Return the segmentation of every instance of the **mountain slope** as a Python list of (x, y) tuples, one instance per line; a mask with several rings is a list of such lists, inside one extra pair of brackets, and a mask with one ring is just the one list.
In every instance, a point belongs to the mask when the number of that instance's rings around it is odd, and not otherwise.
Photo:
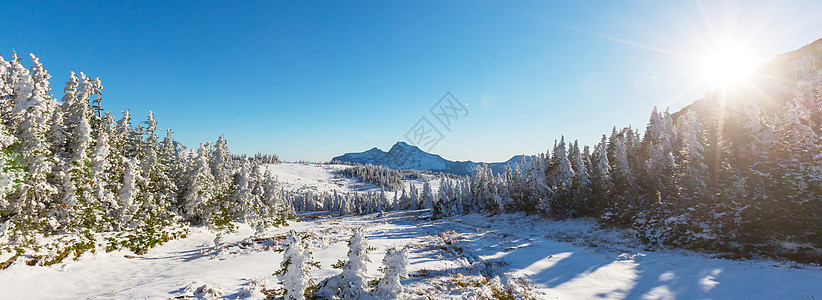
[(818, 72), (822, 65), (818, 58), (822, 53), (822, 38), (795, 50), (778, 55), (754, 70), (746, 84), (740, 88), (731, 90), (728, 95), (724, 95), (725, 100), (720, 97), (712, 97), (712, 99), (701, 98), (673, 113), (672, 118), (675, 123), (680, 116), (691, 110), (695, 110), (698, 114), (702, 114), (706, 111), (715, 110), (724, 105), (738, 106), (746, 104), (740, 101), (724, 101), (735, 98), (745, 98), (749, 103), (753, 98), (762, 110), (776, 110), (793, 98), (785, 93), (792, 93), (790, 88), (785, 87), (796, 83), (796, 81), (805, 79), (808, 75)]
[[(425, 152), (417, 147), (408, 144), (404, 142), (398, 142), (387, 152), (383, 151), (375, 147), (364, 152), (350, 153), (335, 157), (331, 160), (346, 163), (353, 163), (379, 165), (392, 169), (426, 170), (436, 172), (448, 173), (458, 175), (466, 175), (470, 174), (471, 170), (480, 164), (480, 162), (466, 161), (453, 161), (445, 159), (438, 155)], [(522, 155), (517, 155), (505, 162), (485, 163), (495, 172), (501, 172), (506, 165), (513, 168), (516, 163), (521, 164), (530, 160), (530, 156)]]

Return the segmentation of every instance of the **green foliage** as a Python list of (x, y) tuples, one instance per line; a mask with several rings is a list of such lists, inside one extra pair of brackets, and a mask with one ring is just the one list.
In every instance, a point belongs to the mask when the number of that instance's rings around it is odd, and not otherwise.
[(348, 260), (337, 259), (339, 260), (335, 263), (331, 265), (332, 268), (337, 269), (342, 269), (346, 263), (347, 261)]
[[(23, 157), (19, 152), (17, 148), (17, 144), (16, 143), (7, 147), (0, 149), (0, 155), (3, 159), (3, 171), (6, 172), (24, 173), (27, 172), (27, 166), (25, 161)], [(22, 183), (23, 179), (18, 177), (16, 183)]]
[(162, 229), (152, 226), (142, 226), (137, 228), (134, 232), (122, 232), (113, 237), (107, 237), (106, 251), (109, 252), (123, 249), (127, 249), (138, 255), (146, 254), (150, 249), (169, 241), (180, 238), (185, 238), (189, 231), (187, 228), (179, 229), (180, 228)]
[(0, 262), (0, 270), (2, 270), (9, 267), (24, 251), (22, 248), (18, 248), (16, 249), (15, 250), (15, 254), (7, 260), (3, 262)]

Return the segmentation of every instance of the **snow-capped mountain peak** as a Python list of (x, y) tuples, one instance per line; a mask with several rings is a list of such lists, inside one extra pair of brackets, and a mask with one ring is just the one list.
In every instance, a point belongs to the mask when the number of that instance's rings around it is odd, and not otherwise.
[[(335, 157), (331, 160), (340, 162), (379, 165), (394, 169), (424, 170), (462, 175), (470, 174), (471, 170), (481, 163), (470, 161), (452, 161), (445, 159), (438, 155), (426, 152), (413, 145), (400, 141), (393, 145), (388, 152), (383, 151), (375, 147), (364, 152), (350, 153)], [(522, 163), (524, 158), (526, 162), (530, 160), (530, 156), (521, 155), (517, 155), (505, 162), (486, 163), (493, 171), (502, 171), (505, 165), (513, 166), (517, 163)]]

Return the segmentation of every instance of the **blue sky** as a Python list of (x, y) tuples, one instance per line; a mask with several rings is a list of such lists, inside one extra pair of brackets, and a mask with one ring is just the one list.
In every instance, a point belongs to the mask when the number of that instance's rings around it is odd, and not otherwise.
[(233, 153), (278, 153), (285, 160), (327, 161), (335, 155), (378, 147), (386, 150), (403, 136), (448, 91), (466, 105), (471, 114), (453, 124), (432, 151), (452, 160), (503, 161), (515, 154), (544, 152), (562, 135), (592, 145), (613, 126), (632, 125), (643, 128), (653, 106), (670, 107), (673, 112), (702, 96), (711, 86), (703, 82), (699, 60), (720, 43), (743, 44), (761, 61), (802, 46), (822, 37), (822, 4), (818, 1), (589, 1), (556, 2), (414, 1), (276, 1), (250, 2), (172, 1), (133, 3), (122, 1), (72, 2), (0, 1), (4, 12), (0, 27), (0, 53), (10, 59), (12, 48), (21, 53), (36, 53), (52, 75), (53, 93), (59, 98), (70, 70), (102, 79), (104, 108), (118, 113), (128, 108), (139, 121), (152, 109), (161, 128), (172, 128), (176, 139), (191, 147), (224, 134)]

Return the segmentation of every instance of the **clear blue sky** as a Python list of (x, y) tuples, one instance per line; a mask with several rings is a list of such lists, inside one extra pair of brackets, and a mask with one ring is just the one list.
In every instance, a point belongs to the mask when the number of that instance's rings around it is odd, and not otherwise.
[(469, 116), (454, 123), (451, 131), (432, 151), (452, 160), (502, 161), (517, 153), (544, 153), (561, 134), (591, 145), (613, 126), (635, 125), (643, 129), (652, 106), (669, 106), (674, 112), (704, 94), (710, 86), (702, 84), (697, 62), (717, 40), (748, 44), (762, 61), (822, 38), (822, 1), (568, 1), (575, 3), (506, 1), (260, 1), (166, 1), (135, 3), (123, 1), (71, 2), (1, 1), (0, 52), (8, 59), (13, 48), (22, 54), (36, 53), (52, 75), (52, 89), (59, 99), (69, 71), (84, 72), (103, 81), (105, 109), (117, 112), (128, 109), (140, 120), (152, 109), (161, 128), (173, 128), (177, 139), (190, 147), (224, 134), (233, 153), (276, 152), (285, 160), (325, 161), (336, 155), (378, 147), (387, 151), (447, 90), (468, 106)]

